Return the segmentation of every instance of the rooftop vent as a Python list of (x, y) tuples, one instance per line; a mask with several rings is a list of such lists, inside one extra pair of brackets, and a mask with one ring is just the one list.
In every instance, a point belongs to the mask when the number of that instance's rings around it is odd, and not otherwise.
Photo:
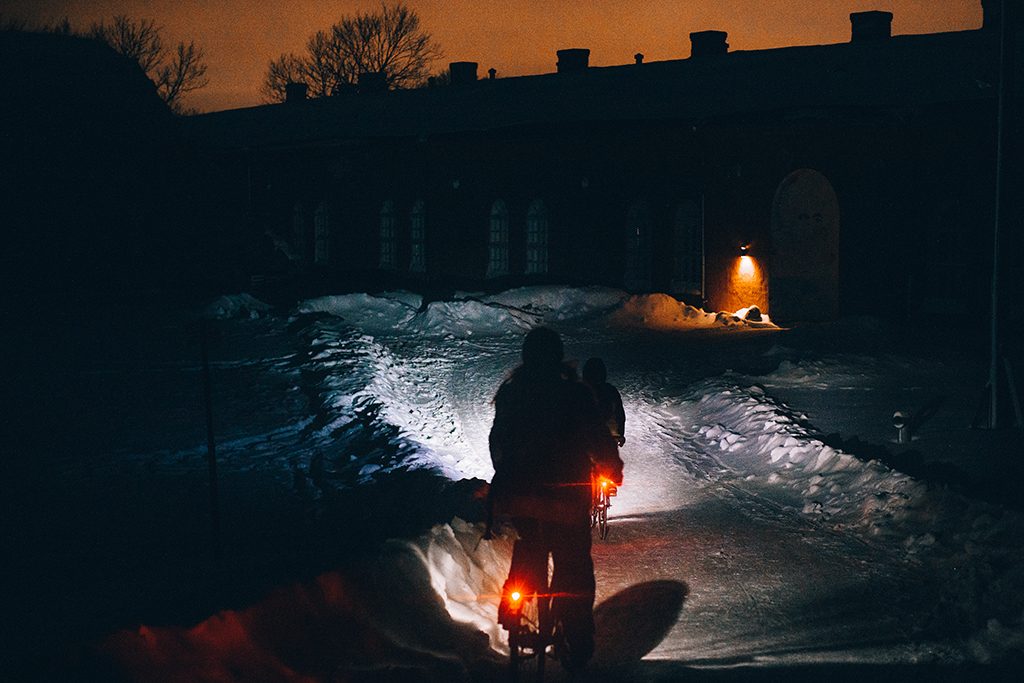
[(691, 42), (691, 58), (715, 55), (726, 54), (728, 50), (727, 33), (722, 31), (706, 30), (707, 31), (692, 32), (689, 34)]
[(560, 73), (585, 71), (589, 65), (589, 58), (590, 50), (582, 48), (557, 50), (556, 54), (558, 59), (557, 64), (557, 71)]
[(851, 42), (885, 40), (891, 38), (891, 25), (893, 16), (892, 12), (874, 11), (850, 13), (852, 33)]
[(307, 97), (308, 86), (304, 83), (294, 82), (290, 82), (285, 85), (285, 102), (290, 103), (304, 101)]
[(634, 56), (634, 58), (635, 64), (639, 65), (643, 63), (644, 58), (643, 54), (638, 52)]
[(478, 62), (460, 61), (462, 62), (453, 62), (449, 64), (450, 83), (453, 85), (461, 85), (475, 83), (477, 80), (477, 72)]
[(361, 94), (385, 92), (387, 89), (387, 80), (385, 71), (379, 71), (375, 72), (362, 72), (358, 74), (358, 81), (357, 90)]

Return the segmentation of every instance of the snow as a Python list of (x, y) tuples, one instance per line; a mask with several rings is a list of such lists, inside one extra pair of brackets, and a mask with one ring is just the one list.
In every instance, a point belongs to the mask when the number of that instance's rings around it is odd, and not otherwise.
[(724, 326), (774, 327), (766, 315), (757, 315), (758, 320), (748, 316), (752, 307), (743, 308), (733, 314), (723, 313), (710, 313), (683, 303), (666, 294), (633, 295), (625, 300), (620, 307), (609, 316), (609, 322), (613, 325), (625, 327), (637, 327), (656, 330), (678, 330)]
[[(497, 598), (513, 545), (507, 532), (485, 541), (479, 515), (445, 512), (464, 505), (424, 493), (423, 482), (471, 485), (492, 475), (486, 447), (494, 390), (517, 362), (524, 332), (542, 323), (562, 332), (569, 358), (604, 357), (627, 411), (625, 483), (613, 501), (609, 541), (594, 543), (599, 605), (611, 605), (640, 585), (682, 586), (687, 599), (643, 660), (722, 668), (741, 661), (767, 667), (856, 662), (890, 665), (989, 663), (1020, 656), (1024, 639), (1024, 518), (1017, 507), (928, 475), (938, 460), (979, 477), (975, 436), (953, 429), (943, 410), (961, 410), (955, 400), (915, 426), (914, 448), (925, 449), (924, 466), (904, 468), (889, 420), (895, 405), (923, 416), (935, 388), (969, 383), (963, 365), (898, 351), (876, 320), (865, 318), (787, 332), (744, 308), (734, 313), (703, 312), (664, 294), (633, 296), (608, 288), (528, 287), (489, 296), (461, 292), (448, 301), (428, 301), (410, 292), (327, 296), (300, 302), (284, 317), (245, 294), (220, 298), (207, 309), (227, 340), (215, 352), (220, 476), (243, 508), (263, 511), (243, 523), (257, 537), (262, 530), (297, 549), (281, 566), (283, 574), (346, 556), (321, 538), (340, 524), (384, 541), (369, 556), (179, 627), (165, 624), (155, 608), (142, 626), (118, 630), (105, 639), (104, 653), (133, 679), (247, 680), (258, 676), (308, 681), (402, 670), (430, 678), (488, 680), (501, 671), (505, 635), (495, 624)], [(169, 472), (202, 472), (202, 433), (148, 432), (88, 467), (140, 477), (139, 491), (169, 487)], [(383, 490), (391, 504), (367, 517), (332, 517), (352, 495)], [(236, 566), (261, 562), (262, 540), (235, 543)], [(447, 516), (385, 541), (391, 530), (444, 511)], [(853, 339), (870, 339), (888, 351), (843, 346)], [(358, 632), (337, 626), (347, 620), (359, 625)]]
[(223, 320), (241, 316), (257, 318), (271, 311), (271, 306), (246, 293), (239, 294), (222, 296), (209, 303), (204, 311), (204, 316), (208, 318)]

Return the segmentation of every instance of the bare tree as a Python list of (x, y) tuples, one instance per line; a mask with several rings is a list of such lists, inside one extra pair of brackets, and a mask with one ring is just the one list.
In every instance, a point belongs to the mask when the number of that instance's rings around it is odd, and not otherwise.
[(207, 70), (202, 49), (196, 47), (191, 40), (187, 45), (183, 42), (179, 42), (170, 58), (158, 67), (155, 72), (157, 91), (172, 110), (178, 113), (183, 113), (182, 96), (205, 86), (209, 83), (205, 76)]
[(283, 101), (286, 78), (306, 84), (312, 97), (328, 96), (356, 84), (360, 73), (382, 72), (389, 88), (395, 89), (422, 86), (429, 76), (431, 63), (443, 54), (429, 33), (423, 30), (417, 13), (400, 2), (392, 5), (383, 2), (379, 11), (345, 16), (327, 31), (319, 31), (307, 40), (304, 56), (284, 55), (271, 62), (262, 89), (265, 98), (269, 101)]
[(278, 101), (283, 101), (285, 97), (287, 84), (295, 82), (305, 82), (303, 63), (301, 58), (294, 54), (290, 53), (282, 55), (277, 59), (270, 62), (261, 90), (264, 100), (269, 102)]
[(166, 47), (161, 36), (162, 28), (152, 20), (134, 20), (123, 15), (116, 15), (109, 24), (102, 22), (94, 23), (88, 31), (89, 35), (106, 43), (117, 52), (136, 61), (150, 80), (155, 84), (158, 94), (174, 113), (189, 113), (182, 100), (183, 96), (208, 84), (206, 77), (207, 68), (204, 51), (192, 42), (179, 42), (172, 50)]

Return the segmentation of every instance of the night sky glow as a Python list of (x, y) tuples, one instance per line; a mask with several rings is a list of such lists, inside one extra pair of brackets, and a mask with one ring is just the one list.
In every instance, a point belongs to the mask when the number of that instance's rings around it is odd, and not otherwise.
[[(975, 29), (982, 24), (981, 0), (685, 0), (407, 0), (445, 52), (433, 69), (438, 73), (451, 61), (477, 61), (481, 75), (493, 67), (501, 77), (554, 71), (556, 49), (585, 46), (591, 50), (591, 65), (601, 66), (632, 63), (635, 52), (643, 53), (647, 62), (688, 57), (690, 31), (726, 30), (731, 51), (800, 45), (837, 43), (850, 40), (849, 13), (874, 9), (893, 12), (893, 35)], [(268, 62), (285, 52), (301, 52), (307, 36), (336, 22), (342, 15), (379, 8), (378, 0), (290, 0), (286, 3), (261, 0), (4, 0), (0, 5), (0, 19), (26, 19), (32, 22), (53, 22), (67, 16), (75, 27), (117, 14), (154, 19), (162, 26), (168, 43), (192, 39), (207, 51), (209, 85), (192, 96), (189, 104), (204, 112), (260, 104), (259, 88)]]

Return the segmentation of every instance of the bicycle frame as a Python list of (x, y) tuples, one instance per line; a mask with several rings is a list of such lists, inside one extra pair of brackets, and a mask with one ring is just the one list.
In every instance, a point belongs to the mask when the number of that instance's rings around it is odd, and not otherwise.
[(555, 616), (554, 608), (555, 596), (551, 594), (537, 593), (524, 594), (515, 590), (501, 599), (509, 601), (509, 608), (517, 617), (508, 629), (509, 634), (510, 665), (513, 682), (519, 680), (520, 672), (528, 662), (535, 660), (534, 668), (537, 682), (543, 680), (546, 659), (548, 655), (548, 648), (552, 647), (556, 657), (561, 638), (561, 631)]
[(596, 477), (592, 482), (591, 528), (597, 527), (600, 539), (605, 540), (608, 535), (608, 510), (611, 506), (610, 498), (617, 495), (617, 486), (608, 479), (603, 477)]

